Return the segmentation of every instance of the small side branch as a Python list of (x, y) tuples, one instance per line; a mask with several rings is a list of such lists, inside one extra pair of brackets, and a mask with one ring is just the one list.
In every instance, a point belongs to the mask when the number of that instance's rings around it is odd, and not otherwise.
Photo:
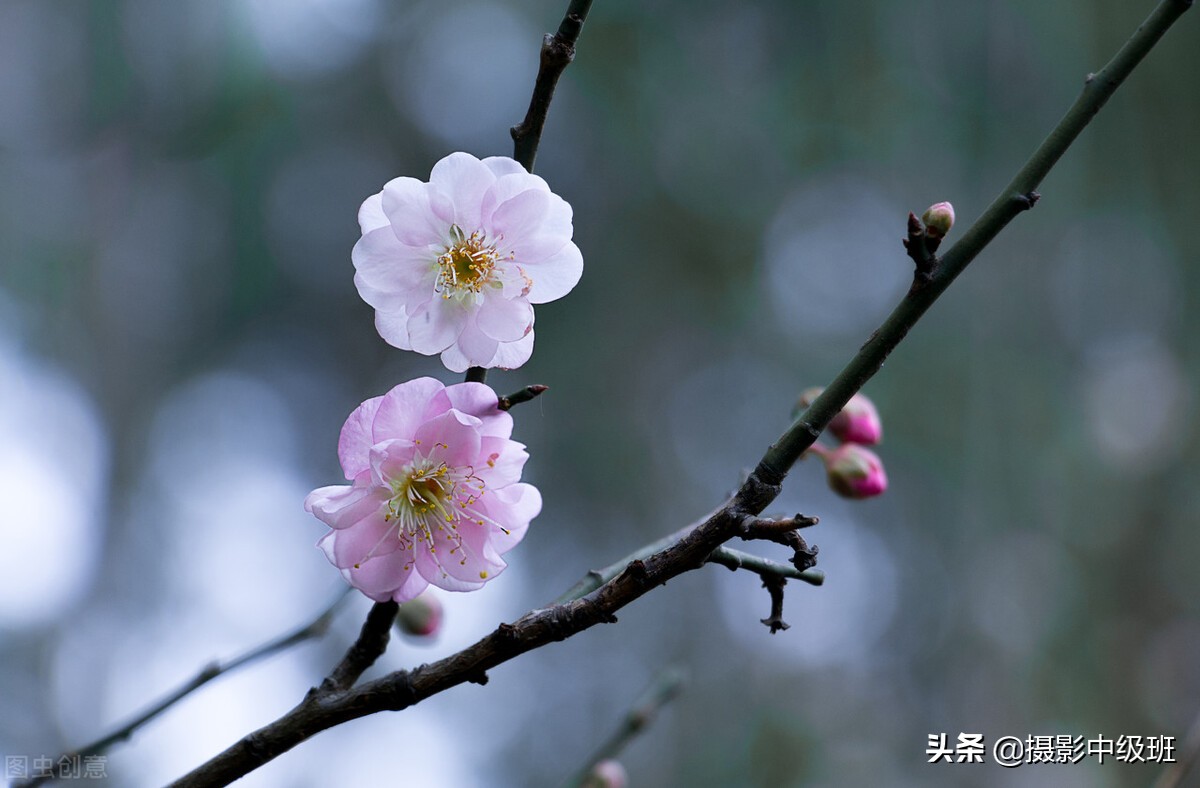
[(652, 684), (639, 698), (627, 713), (620, 726), (612, 735), (591, 757), (584, 766), (567, 785), (572, 787), (585, 785), (589, 774), (596, 765), (603, 761), (617, 758), (634, 738), (644, 731), (654, 720), (661, 709), (679, 695), (686, 683), (686, 674), (676, 666), (661, 671)]
[(764, 577), (763, 585), (769, 592), (771, 603), (771, 609), (768, 618), (762, 620), (763, 624), (769, 627), (770, 633), (774, 634), (781, 630), (785, 630), (790, 627), (782, 618), (784, 594), (783, 589), (786, 583), (786, 579), (779, 577)]
[(547, 385), (535, 384), (525, 387), (508, 395), (499, 397), (498, 408), (505, 411), (509, 410), (515, 405), (530, 401), (536, 398), (549, 389)]
[(322, 683), (319, 692), (326, 693), (351, 687), (358, 678), (384, 653), (390, 639), (391, 626), (395, 620), (399, 605), (393, 601), (376, 603), (368, 614), (357, 639), (347, 652), (342, 660)]
[[(128, 740), (140, 729), (192, 693), (216, 678), (310, 640), (322, 637), (328, 630), (336, 613), (348, 596), (350, 589), (346, 587), (328, 604), (316, 618), (304, 625), (269, 641), (223, 663), (214, 661), (203, 667), (196, 675), (143, 712), (103, 737), (53, 759), (53, 763), (105, 753), (115, 745)], [(34, 778), (14, 784), (14, 788), (31, 788), (43, 784), (51, 778), (47, 776)]]

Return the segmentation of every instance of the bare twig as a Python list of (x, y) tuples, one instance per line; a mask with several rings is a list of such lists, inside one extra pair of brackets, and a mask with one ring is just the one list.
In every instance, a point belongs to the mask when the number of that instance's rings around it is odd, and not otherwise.
[(790, 627), (782, 618), (784, 595), (783, 589), (786, 584), (786, 580), (778, 577), (774, 578), (764, 577), (763, 585), (769, 592), (771, 603), (771, 608), (769, 617), (760, 621), (770, 629), (772, 635), (781, 630), (785, 630)]
[(340, 662), (322, 684), (318, 691), (322, 693), (327, 693), (348, 688), (384, 653), (390, 638), (390, 629), (395, 620), (399, 605), (393, 601), (376, 603), (369, 612), (357, 639)]
[(618, 728), (607, 741), (602, 744), (581, 769), (566, 785), (577, 786), (584, 785), (591, 770), (601, 761), (617, 758), (630, 742), (646, 729), (654, 720), (659, 710), (678, 696), (686, 683), (686, 675), (679, 667), (669, 667), (658, 674), (651, 685), (643, 693), (629, 710)]
[[(221, 676), (307, 641), (321, 637), (326, 633), (338, 609), (347, 598), (350, 590), (348, 586), (340, 591), (315, 619), (298, 628), (271, 640), (225, 662), (214, 661), (205, 666), (191, 679), (135, 717), (101, 738), (53, 759), (53, 763), (106, 753), (114, 745), (129, 740), (133, 734), (199, 688)], [(14, 784), (14, 788), (32, 788), (53, 778), (45, 776)]]
[(511, 394), (499, 398), (498, 409), (506, 411), (519, 404), (533, 400), (549, 389), (549, 387), (541, 384), (535, 384), (523, 388)]

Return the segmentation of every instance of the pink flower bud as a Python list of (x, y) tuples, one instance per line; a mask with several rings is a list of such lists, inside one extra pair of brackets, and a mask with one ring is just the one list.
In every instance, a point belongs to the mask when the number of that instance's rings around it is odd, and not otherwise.
[(926, 233), (931, 239), (941, 239), (948, 234), (955, 221), (955, 213), (952, 204), (948, 202), (939, 202), (929, 207), (924, 213), (922, 217)]
[(837, 493), (846, 498), (859, 499), (877, 496), (887, 489), (887, 477), (881, 460), (874, 452), (856, 443), (847, 443), (837, 448), (829, 451), (823, 455), (827, 470), (829, 486)]
[(628, 781), (626, 770), (618, 760), (608, 759), (599, 762), (589, 772), (582, 784), (585, 788), (626, 788)]
[(400, 631), (406, 634), (418, 637), (429, 637), (437, 634), (443, 618), (443, 607), (439, 599), (431, 593), (426, 592), (407, 602), (400, 604), (396, 620), (396, 624)]
[(829, 431), (841, 441), (870, 445), (878, 444), (882, 438), (882, 424), (877, 410), (872, 401), (862, 394), (855, 394), (829, 424)]
[[(882, 423), (877, 410), (872, 401), (862, 394), (855, 394), (829, 424), (829, 430), (839, 441), (873, 445), (879, 443), (882, 438)], [(824, 389), (816, 387), (803, 390), (793, 410), (792, 417), (796, 418), (818, 398)]]

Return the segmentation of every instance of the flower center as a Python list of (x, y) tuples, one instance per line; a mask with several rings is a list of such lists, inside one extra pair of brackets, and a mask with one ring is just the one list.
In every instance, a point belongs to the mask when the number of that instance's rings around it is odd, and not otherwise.
[(451, 225), (451, 245), (435, 260), (438, 270), (434, 290), (447, 299), (457, 296), (461, 298), (479, 294), (486, 285), (500, 285), (495, 276), (497, 262), (501, 259), (494, 243), (488, 243), (485, 234), (477, 230), (467, 237), (457, 225)]

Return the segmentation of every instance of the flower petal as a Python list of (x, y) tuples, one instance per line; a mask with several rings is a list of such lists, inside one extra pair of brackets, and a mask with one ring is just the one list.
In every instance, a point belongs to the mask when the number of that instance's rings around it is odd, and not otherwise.
[(446, 387), (445, 394), (451, 407), (480, 419), (482, 423), (479, 429), (480, 433), (484, 438), (493, 437), (505, 439), (510, 438), (513, 427), (513, 419), (510, 413), (498, 409), (498, 398), (493, 389), (485, 384), (473, 382), (467, 382)]
[(304, 508), (323, 522), (335, 529), (346, 529), (382, 510), (388, 498), (375, 489), (363, 486), (334, 485), (313, 490), (305, 499)]
[(472, 466), (479, 456), (481, 438), (479, 434), (480, 420), (474, 417), (455, 410), (451, 410), (425, 422), (417, 430), (414, 441), (417, 445), (417, 453), (436, 462), (443, 462), (452, 467)]
[(408, 316), (404, 307), (392, 312), (377, 311), (375, 317), (375, 324), (378, 332), (382, 338), (392, 346), (402, 350), (412, 351), (411, 343), (408, 337)]
[(487, 580), (467, 581), (458, 579), (448, 573), (442, 566), (437, 553), (430, 553), (429, 548), (422, 543), (416, 547), (416, 569), (429, 583), (448, 591), (467, 591), (476, 590), (484, 585)]
[(414, 351), (428, 355), (440, 353), (455, 342), (467, 322), (468, 314), (466, 307), (456, 299), (434, 297), (427, 302), (416, 307), (410, 315), (408, 323), (408, 335)]
[(497, 236), (503, 236), (504, 251), (514, 246), (519, 239), (537, 235), (550, 205), (550, 194), (538, 189), (527, 189), (497, 206), (491, 217), (490, 228)]
[[(396, 238), (404, 244), (417, 247), (445, 243), (449, 236), (449, 225), (435, 213), (428, 185), (414, 178), (400, 177), (388, 182), (381, 192), (382, 208), (391, 225)], [(434, 195), (435, 203), (438, 196)]]
[(340, 433), (338, 445), (338, 455), (346, 478), (352, 480), (369, 467), (369, 450), (375, 442), (372, 426), (384, 397), (371, 398), (364, 402), (350, 414)]
[(487, 504), (488, 512), (491, 517), (505, 526), (509, 533), (492, 534), (491, 543), (501, 555), (516, 546), (524, 536), (531, 520), (539, 514), (542, 508), (542, 497), (535, 486), (525, 483), (517, 483), (495, 490), (488, 497)]
[(444, 385), (438, 380), (428, 377), (422, 377), (397, 385), (381, 398), (372, 425), (372, 444), (385, 440), (399, 438), (412, 439), (424, 421), (427, 409), (431, 401), (444, 390)]
[(509, 157), (503, 156), (486, 157), (481, 162), (490, 169), (497, 178), (512, 174), (527, 174), (526, 170), (520, 163)]
[[(528, 301), (520, 297), (508, 299), (492, 296), (484, 301), (476, 315), (476, 324), (481, 332), (492, 339), (504, 342), (515, 341), (522, 338), (531, 330), (534, 318), (533, 309)], [(488, 360), (495, 352), (494, 348), (488, 355)]]
[(522, 266), (526, 274), (533, 282), (528, 294), (528, 300), (535, 305), (558, 299), (570, 292), (581, 278), (583, 267), (582, 256), (577, 246), (572, 242), (568, 242), (555, 254), (541, 262)]
[(525, 337), (514, 342), (500, 343), (496, 354), (487, 366), (504, 369), (514, 369), (524, 364), (531, 356), (534, 344), (534, 331), (530, 331)]
[(386, 520), (382, 510), (375, 515), (362, 520), (353, 527), (339, 530), (333, 545), (332, 553), (334, 565), (341, 569), (354, 569), (398, 550), (402, 544), (396, 535), (396, 522)]
[(499, 342), (482, 332), (472, 320), (467, 323), (455, 341), (456, 345), (473, 366), (487, 366), (496, 353)]
[(482, 437), (480, 452), (480, 456), (483, 461), (474, 465), (475, 473), (485, 482), (488, 490), (493, 490), (511, 485), (519, 481), (523, 467), (529, 457), (523, 444), (500, 437)]
[(373, 230), (391, 225), (383, 209), (381, 192), (367, 198), (359, 209), (358, 218), (361, 231), (365, 234)]
[(463, 152), (454, 152), (435, 163), (430, 176), (430, 182), (453, 206), (454, 222), (468, 235), (481, 228), (480, 217), (480, 208), (484, 194), (495, 181), (496, 176), (492, 169), (470, 154)]
[(388, 310), (434, 296), (436, 254), (425, 247), (412, 247), (400, 242), (390, 228), (385, 226), (371, 231), (362, 236), (353, 248), (351, 255), (355, 270), (355, 283), (362, 298), (374, 308)]

